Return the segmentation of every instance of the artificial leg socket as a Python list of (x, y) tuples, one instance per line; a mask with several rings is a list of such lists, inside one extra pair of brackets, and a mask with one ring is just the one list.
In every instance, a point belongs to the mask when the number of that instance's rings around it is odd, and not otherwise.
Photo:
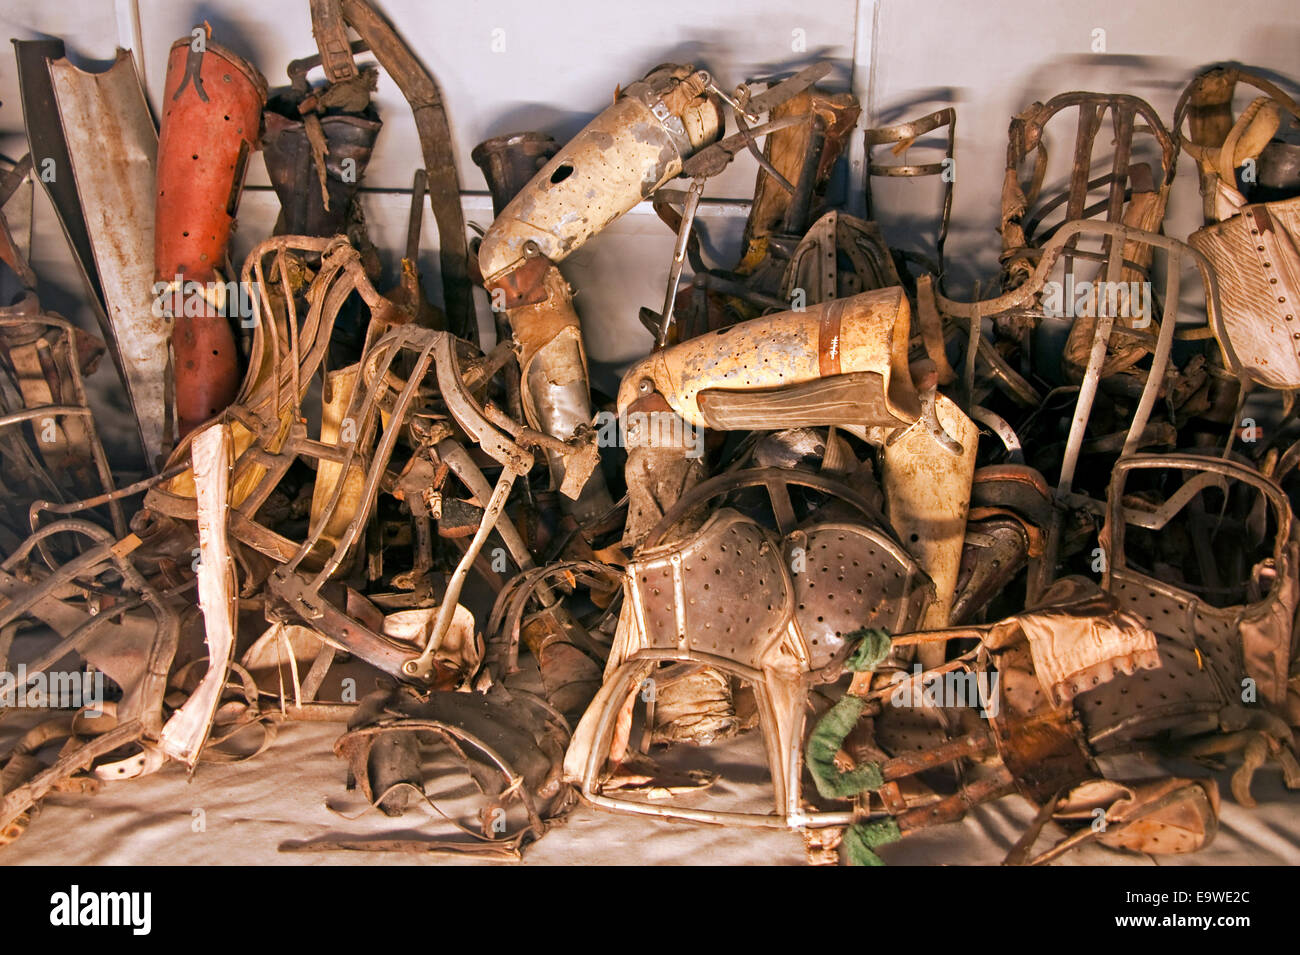
[(266, 113), (265, 159), (268, 173), (283, 209), (275, 234), (327, 237), (347, 232), (351, 205), (360, 185), (382, 123), (368, 113), (327, 115), (318, 120), (325, 143), (325, 190), (329, 200), (326, 208), (309, 135), (304, 120), (290, 115), (291, 103), (273, 101)]
[(249, 156), (257, 147), (268, 86), (259, 72), (239, 56), (198, 35), (174, 42), (169, 55), (158, 154), (155, 232), (155, 280), (189, 290), (191, 281), (204, 288), (201, 300), (185, 303), (175, 318), (172, 338), (179, 433), (181, 437), (231, 404), (239, 388), (239, 374), (233, 329), (216, 304), (222, 297), (211, 288), (224, 262)]
[(717, 139), (722, 127), (721, 114), (690, 66), (665, 66), (626, 88), (621, 96), (565, 145), (537, 173), (498, 216), (481, 242), (479, 257), (481, 273), (489, 281), (517, 267), (533, 247), (552, 262), (558, 262), (681, 172), (683, 159)]
[(199, 281), (209, 281), (224, 261), (249, 155), (258, 147), (262, 113), (267, 94), (266, 80), (252, 65), (235, 54), (201, 37), (177, 40), (170, 50), (164, 92), (158, 156), (155, 240), (155, 278), (170, 282), (178, 273)]

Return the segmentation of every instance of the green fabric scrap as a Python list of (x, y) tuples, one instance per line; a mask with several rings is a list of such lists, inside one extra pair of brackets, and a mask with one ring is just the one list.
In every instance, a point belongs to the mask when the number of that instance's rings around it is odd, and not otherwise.
[(847, 640), (859, 639), (860, 643), (845, 663), (845, 667), (852, 672), (864, 672), (873, 670), (889, 654), (892, 639), (887, 631), (874, 628), (862, 628), (848, 635)]
[(901, 839), (901, 833), (896, 819), (888, 818), (874, 821), (863, 821), (856, 823), (846, 830), (842, 842), (849, 864), (859, 866), (883, 866), (885, 861), (873, 850), (879, 846), (895, 842)]
[(849, 798), (865, 790), (875, 790), (883, 784), (883, 776), (878, 763), (867, 763), (842, 773), (834, 763), (835, 754), (841, 749), (843, 742), (860, 717), (864, 701), (856, 696), (846, 694), (820, 720), (809, 738), (806, 749), (806, 761), (820, 794), (825, 798)]

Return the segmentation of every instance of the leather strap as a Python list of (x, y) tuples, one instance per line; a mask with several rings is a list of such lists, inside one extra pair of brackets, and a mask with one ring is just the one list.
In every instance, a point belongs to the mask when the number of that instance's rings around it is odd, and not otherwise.
[(184, 73), (181, 82), (172, 97), (173, 101), (179, 100), (187, 87), (192, 83), (200, 101), (205, 103), (209, 102), (209, 97), (204, 86), (201, 75), (203, 59), (207, 48), (206, 43), (197, 50), (191, 42), (188, 51)]
[(320, 53), (320, 60), (327, 79), (332, 83), (344, 81), (356, 76), (358, 71), (352, 56), (351, 46), (347, 34), (347, 25), (340, 0), (309, 0), (313, 35)]
[(345, 19), (368, 45), (380, 64), (394, 80), (412, 108), (423, 155), (423, 164), (428, 176), (428, 192), (439, 235), (440, 265), (449, 329), (457, 336), (478, 342), (477, 321), (469, 281), (466, 229), (460, 197), (460, 186), (450, 129), (440, 91), (435, 81), (389, 24), (367, 0), (338, 0)]
[(943, 323), (938, 309), (933, 286), (933, 276), (925, 275), (918, 278), (916, 284), (917, 310), (917, 323), (920, 329), (927, 356), (936, 364), (939, 385), (949, 385), (958, 378), (947, 359)]

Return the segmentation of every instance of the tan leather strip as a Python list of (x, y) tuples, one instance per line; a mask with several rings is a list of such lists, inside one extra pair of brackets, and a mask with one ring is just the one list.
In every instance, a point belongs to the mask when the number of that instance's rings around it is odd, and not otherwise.
[(947, 385), (956, 380), (957, 376), (947, 359), (942, 318), (939, 313), (933, 287), (933, 276), (925, 275), (917, 279), (917, 323), (920, 328), (926, 353), (935, 364), (938, 374), (938, 384)]
[(347, 32), (347, 23), (339, 0), (311, 0), (310, 7), (313, 35), (317, 43), (326, 77), (331, 83), (343, 81), (357, 75), (357, 69), (351, 53), (351, 46)]
[(818, 349), (820, 374), (824, 377), (841, 374), (840, 358), (841, 350), (840, 336), (841, 332), (841, 317), (845, 301), (837, 299), (827, 304), (823, 311), (820, 319)]

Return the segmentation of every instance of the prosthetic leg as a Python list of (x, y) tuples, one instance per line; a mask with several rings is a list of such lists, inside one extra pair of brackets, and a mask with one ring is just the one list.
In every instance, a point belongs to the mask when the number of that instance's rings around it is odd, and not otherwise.
[[(629, 370), (620, 389), (618, 407), (629, 445), (629, 515), (626, 540), (636, 543), (673, 502), (664, 489), (672, 480), (689, 487), (692, 482), (688, 445), (679, 445), (673, 437), (694, 428), (741, 430), (838, 426), (882, 448), (884, 487), (889, 518), (903, 544), (935, 581), (938, 593), (928, 619), (933, 626), (946, 625), (956, 586), (974, 467), (977, 429), (955, 403), (936, 393), (933, 375), (922, 379), (919, 393), (908, 363), (909, 307), (901, 288), (890, 288), (758, 319), (657, 352)], [(645, 455), (655, 455), (653, 469), (642, 466)], [(652, 437), (642, 440), (641, 429), (653, 429)], [(653, 471), (653, 483), (640, 479)]]
[[(241, 57), (209, 41), (206, 34), (174, 42), (169, 55), (159, 142), (155, 236), (155, 279), (180, 293), (181, 307), (172, 305), (177, 417), (181, 438), (234, 401), (240, 382), (234, 334), (225, 315), (224, 286), (219, 283), (249, 156), (257, 147), (268, 86), (259, 72)], [(204, 293), (195, 299), (192, 283), (197, 283)]]
[[(572, 306), (571, 291), (555, 264), (681, 171), (683, 160), (718, 137), (721, 126), (720, 111), (707, 94), (709, 75), (685, 65), (660, 68), (626, 89), (618, 99), (548, 161), (498, 216), (481, 243), (478, 262), (495, 310), (505, 312), (516, 341), (522, 375), (523, 407), (529, 426), (565, 441), (593, 423), (589, 381), (578, 316)], [(581, 523), (608, 511), (611, 504), (600, 471), (596, 471), (569, 508)], [(550, 459), (555, 486), (565, 483), (555, 458)]]
[(977, 435), (976, 427), (948, 398), (936, 394), (933, 374), (921, 382), (920, 394), (907, 360), (911, 310), (901, 288), (889, 288), (756, 319), (658, 351), (628, 371), (617, 402), (628, 449), (627, 479), (629, 506), (624, 545), (638, 546), (704, 476), (701, 429), (729, 431), (837, 426), (883, 448), (885, 507), (901, 545), (935, 583), (935, 599), (928, 603), (926, 621), (948, 622), (963, 550)]

